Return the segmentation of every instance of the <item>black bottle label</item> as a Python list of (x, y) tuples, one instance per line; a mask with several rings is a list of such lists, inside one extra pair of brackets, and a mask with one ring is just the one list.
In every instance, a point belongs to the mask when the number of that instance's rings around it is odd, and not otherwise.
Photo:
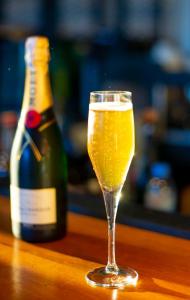
[(32, 133), (33, 132), (37, 132), (35, 131), (41, 132), (52, 124), (56, 122), (54, 113), (52, 107), (51, 107), (46, 110), (40, 113), (33, 109), (28, 111), (25, 118), (25, 128)]
[[(20, 155), (21, 156), (26, 146), (30, 146), (33, 153), (37, 161), (41, 161), (42, 157), (46, 155), (46, 151), (48, 147), (47, 139), (44, 139), (44, 131), (53, 124), (56, 123), (55, 116), (51, 106), (50, 108), (41, 113), (39, 113), (35, 110), (29, 110), (26, 115), (25, 121), (24, 132), (24, 138)], [(45, 144), (46, 141), (46, 146)]]

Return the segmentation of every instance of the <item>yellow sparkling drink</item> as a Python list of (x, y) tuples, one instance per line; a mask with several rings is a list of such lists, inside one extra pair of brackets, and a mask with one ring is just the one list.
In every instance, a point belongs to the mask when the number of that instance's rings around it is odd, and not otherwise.
[(134, 134), (134, 125), (132, 103), (129, 101), (125, 102), (121, 102), (101, 102), (91, 103), (89, 106), (88, 129), (88, 151), (92, 164), (100, 185), (105, 189), (112, 191), (117, 189), (123, 185), (134, 154), (135, 141)]

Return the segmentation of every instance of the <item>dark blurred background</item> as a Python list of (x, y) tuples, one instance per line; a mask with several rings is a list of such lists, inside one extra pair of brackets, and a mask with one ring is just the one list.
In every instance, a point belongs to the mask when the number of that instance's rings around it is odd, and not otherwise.
[(99, 187), (89, 161), (86, 149), (86, 133), (88, 110), (89, 92), (93, 90), (112, 89), (131, 90), (133, 95), (136, 129), (136, 153), (124, 188), (121, 203), (126, 202), (131, 211), (144, 211), (146, 216), (153, 214), (152, 221), (158, 217), (154, 212), (159, 211), (159, 216), (166, 221), (169, 214), (186, 216), (190, 215), (190, 59), (190, 40), (189, 36), (190, 20), (190, 0), (53, 0), (0, 0), (0, 184), (2, 192), (6, 193), (9, 182), (9, 155), (14, 133), (21, 107), (25, 76), (24, 47), (25, 38), (31, 35), (45, 35), (50, 38), (51, 52), (50, 72), (56, 113), (63, 133), (65, 148), (68, 156), (69, 176), (69, 187), (72, 192), (97, 197), (101, 195)]

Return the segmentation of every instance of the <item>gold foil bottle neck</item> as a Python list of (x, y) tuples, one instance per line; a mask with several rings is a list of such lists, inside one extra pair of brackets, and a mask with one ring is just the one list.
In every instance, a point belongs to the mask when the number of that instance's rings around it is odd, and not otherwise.
[(25, 60), (27, 64), (27, 65), (31, 66), (35, 65), (36, 62), (48, 62), (50, 58), (49, 46), (49, 42), (47, 38), (42, 36), (34, 36), (26, 39), (25, 46)]

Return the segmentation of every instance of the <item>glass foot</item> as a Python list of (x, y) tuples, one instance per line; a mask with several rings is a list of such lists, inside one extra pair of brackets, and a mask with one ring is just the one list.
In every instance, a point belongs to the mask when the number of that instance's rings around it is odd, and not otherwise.
[(98, 286), (112, 288), (121, 288), (127, 286), (136, 286), (138, 279), (138, 273), (134, 270), (130, 268), (123, 269), (119, 269), (117, 273), (111, 273), (107, 272), (105, 267), (101, 267), (89, 272), (86, 276), (86, 279), (87, 283), (93, 286)]

